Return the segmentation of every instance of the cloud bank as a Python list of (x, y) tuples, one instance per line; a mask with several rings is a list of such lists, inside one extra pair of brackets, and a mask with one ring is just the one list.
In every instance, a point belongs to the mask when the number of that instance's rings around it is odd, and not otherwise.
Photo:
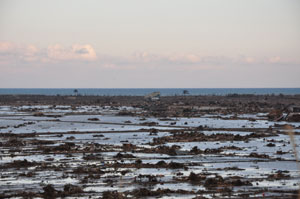
[(97, 55), (93, 46), (89, 44), (75, 44), (66, 47), (61, 44), (54, 44), (44, 48), (39, 48), (32, 44), (18, 44), (5, 41), (0, 43), (0, 66), (3, 68), (15, 64), (22, 65), (30, 63), (47, 67), (51, 64), (59, 65), (80, 62), (84, 65), (84, 62), (93, 64), (93, 66), (108, 69), (131, 69), (129, 70), (145, 68), (184, 70), (188, 69), (192, 70), (213, 69), (232, 66), (241, 67), (247, 65), (294, 65), (299, 63), (292, 60), (284, 59), (277, 55), (270, 57), (255, 57), (243, 55), (230, 56), (218, 56), (214, 55), (210, 56), (204, 56), (199, 53), (166, 53), (162, 54), (147, 52), (136, 52), (129, 56)]
[(258, 57), (246, 55), (227, 56), (217, 55), (206, 56), (199, 53), (164, 53), (138, 52), (123, 56), (97, 54), (93, 46), (89, 44), (75, 44), (68, 46), (64, 46), (61, 44), (56, 44), (41, 48), (31, 44), (18, 44), (11, 42), (0, 42), (0, 87), (25, 87), (29, 88), (40, 87), (74, 88), (75, 87), (111, 88), (124, 87), (170, 87), (273, 87), (295, 87), (299, 85), (300, 81), (298, 75), (300, 73), (299, 60), (290, 60), (285, 57), (277, 55), (269, 57)]
[(82, 45), (78, 44), (74, 44), (70, 47), (64, 47), (63, 45), (59, 44), (50, 45), (46, 48), (41, 49), (36, 46), (32, 44), (16, 44), (12, 42), (0, 42), (0, 63), (5, 63), (7, 64), (18, 61), (18, 63), (27, 62), (40, 62), (42, 63), (54, 61), (70, 61), (74, 60), (79, 61), (77, 60), (86, 61), (94, 61), (98, 58), (94, 49), (91, 45), (87, 44)]
[(56, 45), (50, 45), (47, 49), (47, 54), (48, 58), (56, 60), (85, 60), (92, 61), (97, 59), (97, 57), (94, 48), (90, 45), (86, 44), (86, 45), (73, 44), (70, 48), (66, 48), (59, 44), (54, 44)]

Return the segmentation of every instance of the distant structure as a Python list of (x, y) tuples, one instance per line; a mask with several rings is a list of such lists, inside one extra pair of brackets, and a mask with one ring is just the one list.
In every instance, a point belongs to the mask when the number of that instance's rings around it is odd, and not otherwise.
[(147, 95), (145, 95), (145, 99), (152, 101), (156, 101), (160, 100), (160, 92), (153, 92)]
[(73, 89), (75, 90), (73, 91), (75, 96), (79, 95), (78, 94), (78, 90), (77, 89)]
[(189, 93), (189, 91), (187, 90), (183, 90), (183, 95), (188, 95)]

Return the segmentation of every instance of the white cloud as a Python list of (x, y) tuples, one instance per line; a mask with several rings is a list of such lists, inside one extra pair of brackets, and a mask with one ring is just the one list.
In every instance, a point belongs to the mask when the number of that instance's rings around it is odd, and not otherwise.
[(181, 70), (198, 70), (203, 69), (210, 70), (208, 69), (214, 70), (231, 67), (239, 67), (249, 65), (253, 66), (258, 65), (272, 65), (276, 66), (285, 65), (295, 65), (299, 63), (294, 60), (285, 59), (279, 56), (267, 57), (262, 57), (243, 55), (228, 57), (230, 56), (212, 56), (202, 55), (199, 53), (163, 53), (137, 52), (129, 56), (124, 57), (111, 55), (101, 55), (101, 60), (98, 58), (94, 49), (90, 44), (74, 44), (68, 47), (58, 44), (50, 45), (46, 48), (39, 48), (32, 44), (18, 44), (11, 42), (0, 42), (0, 65), (9, 67), (13, 64), (17, 66), (22, 66), (22, 64), (30, 62), (32, 65), (49, 67), (55, 64), (62, 64), (75, 63), (72, 61), (88, 61), (89, 65), (105, 69), (125, 69), (132, 70), (136, 69), (140, 70), (147, 69), (155, 70), (159, 68), (166, 70), (172, 69)]
[(50, 45), (47, 49), (47, 54), (48, 58), (56, 60), (90, 60), (88, 61), (96, 60), (97, 58), (95, 51), (91, 45), (83, 45), (75, 44), (70, 47), (71, 48), (66, 48), (59, 44), (54, 44), (56, 45)]
[(1, 53), (5, 53), (12, 52), (15, 48), (15, 44), (11, 42), (0, 42), (0, 51)]
[(166, 57), (170, 62), (179, 63), (196, 63), (201, 61), (201, 56), (196, 54), (171, 54)]
[(278, 63), (282, 61), (280, 57), (278, 56), (274, 56), (276, 57), (272, 57), (268, 59), (269, 63)]
[(40, 51), (36, 46), (29, 44), (31, 45), (24, 45), (16, 44), (12, 42), (0, 42), (0, 56), (1, 62), (5, 61), (7, 63), (16, 61), (20, 60), (21, 61), (27, 61), (25, 62), (35, 61), (39, 59), (39, 55)]
[(6, 41), (2, 42), (0, 40), (0, 63), (4, 64), (15, 63), (31, 62), (44, 63), (51, 62), (52, 60), (57, 61), (69, 61), (76, 60), (89, 61), (93, 61), (97, 59), (97, 57), (94, 49), (90, 44), (83, 45), (75, 44), (68, 48), (66, 48), (59, 44), (51, 45), (47, 47), (49, 48), (40, 49), (36, 46), (32, 44), (18, 44), (11, 42)]
[(139, 53), (134, 53), (127, 61), (132, 63), (136, 63), (159, 64), (157, 63), (164, 65), (180, 65), (184, 66), (191, 65), (197, 65), (201, 64), (212, 65), (220, 65), (224, 64), (233, 63), (234, 59), (229, 57), (217, 56), (202, 56), (201, 54), (185, 53), (175, 53), (161, 54), (157, 54), (145, 52), (141, 52)]

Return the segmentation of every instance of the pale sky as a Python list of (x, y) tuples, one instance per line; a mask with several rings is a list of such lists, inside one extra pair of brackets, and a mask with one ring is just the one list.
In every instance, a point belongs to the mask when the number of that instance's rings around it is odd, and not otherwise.
[(49, 1), (33, 0), (0, 0), (0, 88), (177, 88), (224, 88), (229, 87), (233, 88), (278, 87), (300, 87), (300, 0), (109, 0), (53, 0)]

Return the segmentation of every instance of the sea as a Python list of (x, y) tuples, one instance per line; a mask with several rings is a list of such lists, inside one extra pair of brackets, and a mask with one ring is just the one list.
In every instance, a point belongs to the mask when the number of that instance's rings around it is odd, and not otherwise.
[(282, 94), (287, 95), (293, 95), (300, 94), (300, 88), (0, 88), (0, 95), (82, 95), (105, 96), (143, 96), (153, 92), (160, 92), (161, 96), (191, 95), (218, 95), (243, 94), (268, 95), (278, 95)]

